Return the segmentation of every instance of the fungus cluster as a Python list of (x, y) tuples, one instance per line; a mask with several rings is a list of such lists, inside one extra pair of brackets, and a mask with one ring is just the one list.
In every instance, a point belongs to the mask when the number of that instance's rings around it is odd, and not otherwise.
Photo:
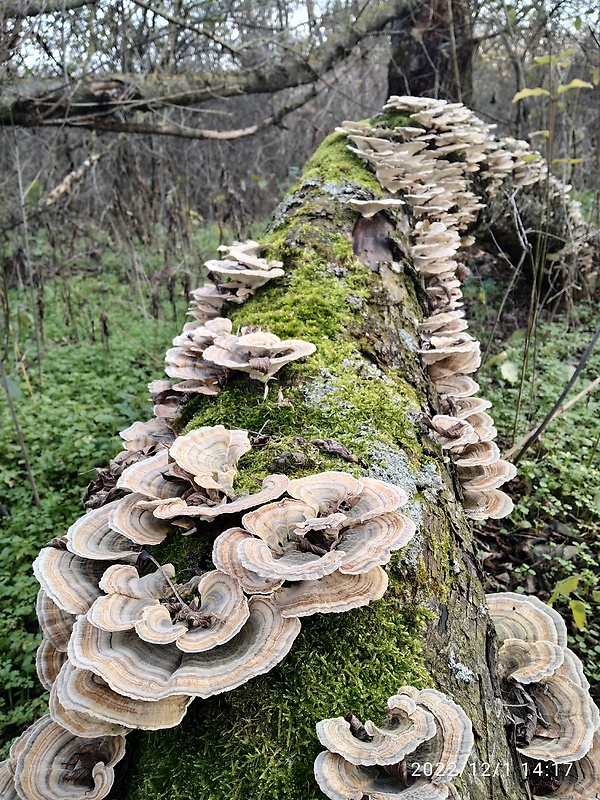
[(316, 780), (323, 793), (332, 800), (361, 800), (366, 797), (376, 800), (445, 800), (449, 795), (451, 781), (463, 772), (474, 744), (471, 722), (461, 707), (441, 692), (431, 689), (419, 690), (410, 686), (405, 686), (388, 699), (384, 722), (379, 727), (370, 721), (363, 723), (352, 714), (322, 721), (317, 724), (317, 737), (326, 750), (317, 757), (314, 768)]
[(228, 305), (243, 303), (268, 281), (284, 275), (282, 262), (267, 260), (259, 256), (264, 247), (252, 240), (219, 247), (223, 258), (206, 261), (204, 265), (209, 273), (209, 281), (203, 286), (191, 292), (191, 301), (188, 312), (195, 320), (185, 324), (181, 335), (173, 339), (173, 346), (166, 354), (168, 376), (177, 380), (168, 387), (174, 392), (214, 395), (219, 393), (234, 370), (249, 372), (251, 377), (260, 379), (269, 378), (286, 362), (314, 353), (314, 345), (296, 340), (282, 342), (275, 335), (252, 328), (242, 330), (241, 336), (233, 336), (231, 322), (220, 315)]
[(567, 646), (567, 630), (564, 622), (558, 613), (535, 597), (509, 593), (487, 595), (487, 604), (501, 644), (498, 653), (498, 672), (505, 705), (506, 723), (512, 730), (534, 798), (588, 800), (600, 795), (600, 712), (591, 698), (581, 662)]
[[(136, 458), (120, 472), (113, 489), (123, 495), (96, 505), (41, 551), (33, 566), (41, 586), (36, 607), (44, 638), (37, 655), (38, 676), (50, 693), (49, 716), (28, 729), (13, 747), (11, 758), (0, 767), (0, 777), (18, 798), (103, 798), (112, 786), (114, 764), (124, 755), (124, 737), (133, 729), (154, 730), (178, 725), (192, 700), (226, 692), (273, 668), (287, 655), (301, 628), (301, 618), (317, 613), (338, 613), (367, 604), (384, 596), (389, 581), (382, 565), (414, 536), (415, 524), (397, 511), (408, 499), (400, 488), (372, 478), (357, 479), (345, 472), (326, 472), (290, 481), (285, 475), (269, 474), (255, 494), (239, 495), (235, 488), (238, 461), (252, 447), (247, 432), (217, 426), (199, 428), (177, 438), (165, 435), (159, 418), (148, 423), (136, 423), (123, 433), (125, 452)], [(212, 558), (214, 569), (177, 584), (175, 567), (157, 562), (149, 551), (169, 537), (193, 534), (195, 523), (219, 521), (234, 513), (241, 514), (241, 527), (226, 528), (214, 540)], [(38, 775), (30, 775), (32, 760), (19, 761), (24, 745), (47, 754)], [(76, 765), (76, 778), (69, 772), (71, 762)], [(51, 793), (47, 786), (49, 780), (57, 782)]]
[(370, 215), (382, 210), (393, 211), (399, 203), (405, 205), (414, 219), (411, 241), (406, 253), (423, 278), (431, 312), (421, 324), (422, 348), (419, 353), (441, 397), (441, 413), (426, 421), (442, 447), (448, 450), (456, 464), (458, 477), (463, 489), (465, 513), (472, 519), (500, 518), (510, 513), (513, 506), (511, 499), (498, 488), (517, 474), (514, 466), (503, 460), (493, 440), (496, 433), (487, 401), (474, 397), (479, 387), (470, 376), (480, 367), (480, 343), (468, 333), (462, 301), (461, 283), (467, 271), (456, 257), (460, 248), (472, 244), (474, 239), (465, 232), (484, 206), (472, 189), (472, 174), (479, 172), (491, 197), (503, 180), (511, 172), (518, 187), (542, 180), (546, 163), (540, 158), (534, 158), (523, 142), (500, 143), (492, 136), (491, 129), (461, 104), (427, 98), (392, 97), (384, 108), (408, 114), (415, 124), (387, 128), (384, 123), (376, 124), (346, 122), (342, 128), (348, 135), (350, 149), (367, 162), (386, 191), (401, 197), (362, 204), (352, 201), (353, 207)]

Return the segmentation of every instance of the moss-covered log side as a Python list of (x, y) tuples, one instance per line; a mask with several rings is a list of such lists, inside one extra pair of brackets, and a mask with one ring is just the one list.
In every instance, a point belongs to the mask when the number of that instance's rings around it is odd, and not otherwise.
[[(474, 722), (477, 748), (462, 781), (464, 796), (476, 800), (525, 798), (504, 737), (500, 702), (494, 695), (488, 662), (492, 641), (470, 535), (442, 456), (419, 424), (420, 411), (427, 409), (428, 384), (418, 357), (417, 325), (421, 312), (410, 270), (399, 272), (355, 257), (353, 247), (365, 254), (378, 236), (378, 227), (355, 230), (357, 216), (344, 202), (351, 195), (371, 196), (379, 188), (337, 134), (327, 140), (308, 164), (304, 179), (282, 205), (268, 235), (268, 257), (285, 261), (286, 278), (275, 281), (231, 314), (235, 325), (265, 325), (281, 337), (301, 337), (317, 344), (317, 354), (280, 372), (263, 400), (263, 387), (238, 378), (217, 398), (195, 400), (181, 423), (189, 428), (210, 424), (239, 427), (271, 437), (240, 460), (240, 488), (251, 488), (269, 472), (282, 471), (293, 477), (332, 468), (377, 477), (402, 485), (412, 497), (409, 512), (420, 524), (418, 537), (389, 563), (390, 588), (383, 600), (345, 614), (315, 616), (302, 620), (302, 632), (280, 667), (230, 693), (193, 704), (182, 724), (174, 730), (130, 735), (129, 779), (114, 793), (122, 800), (311, 800), (322, 797), (313, 777), (313, 760), (321, 749), (314, 731), (317, 720), (350, 712), (379, 722), (387, 697), (404, 684), (437, 687), (459, 701)], [(195, 535), (165, 543), (159, 557), (174, 561), (181, 570), (193, 564), (208, 565), (211, 540), (221, 528), (200, 527)], [(357, 457), (358, 464), (329, 453), (316, 440), (335, 440)], [(401, 243), (407, 232), (400, 218), (395, 238)]]

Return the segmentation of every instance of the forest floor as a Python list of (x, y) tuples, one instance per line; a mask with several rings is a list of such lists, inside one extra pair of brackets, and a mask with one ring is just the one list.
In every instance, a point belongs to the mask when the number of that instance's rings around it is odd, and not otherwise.
[[(38, 587), (30, 567), (42, 544), (60, 534), (81, 514), (81, 495), (96, 466), (103, 466), (122, 448), (118, 431), (149, 415), (147, 381), (162, 377), (164, 353), (184, 323), (190, 279), (184, 271), (167, 281), (158, 245), (154, 252), (142, 251), (135, 270), (110, 247), (100, 252), (92, 270), (86, 257), (51, 277), (43, 288), (43, 328), (30, 293), (16, 288), (8, 291), (4, 320), (12, 358), (7, 363), (9, 386), (40, 497), (40, 506), (36, 508), (4, 393), (0, 397), (0, 570), (0, 596), (4, 609), (0, 648), (0, 740), (7, 742), (43, 712), (47, 701), (35, 675), (35, 653), (39, 640), (34, 605)], [(551, 424), (540, 441), (520, 463), (518, 476), (508, 487), (515, 500), (515, 512), (506, 520), (478, 525), (481, 560), (487, 572), (489, 591), (510, 590), (535, 594), (552, 601), (568, 621), (572, 647), (580, 654), (596, 693), (600, 684), (600, 466), (600, 389), (579, 401), (569, 412)], [(596, 325), (591, 307), (581, 304), (576, 322), (568, 330), (563, 317), (541, 321), (535, 343), (535, 365), (526, 372), (517, 439), (542, 420), (569, 378)], [(484, 396), (491, 400), (501, 450), (511, 447), (524, 350), (523, 303), (513, 299), (506, 307), (478, 378)], [(464, 286), (472, 332), (480, 337), (486, 350), (503, 285), (484, 258)], [(203, 259), (217, 256), (218, 235), (214, 231), (199, 242), (193, 284)], [(573, 390), (572, 396), (600, 374), (600, 345)], [(43, 358), (37, 366), (37, 333)]]

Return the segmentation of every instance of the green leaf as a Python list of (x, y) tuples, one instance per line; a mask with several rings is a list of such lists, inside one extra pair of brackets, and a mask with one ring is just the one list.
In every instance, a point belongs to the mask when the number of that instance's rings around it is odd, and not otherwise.
[(552, 55), (546, 55), (544, 56), (538, 56), (533, 59), (533, 63), (536, 65), (540, 65), (551, 64), (553, 65), (557, 63), (557, 57)]
[(574, 621), (578, 629), (581, 630), (585, 629), (586, 623), (586, 616), (585, 605), (582, 601), (578, 600), (571, 600), (569, 603), (573, 616)]
[(574, 575), (557, 582), (555, 585), (552, 595), (548, 601), (548, 605), (552, 605), (557, 600), (559, 596), (568, 597), (571, 593), (577, 589), (581, 575)]
[(502, 351), (491, 358), (486, 362), (486, 366), (490, 367), (503, 362), (508, 358), (508, 354), (506, 351)]
[(580, 31), (582, 26), (582, 22), (581, 17), (577, 16), (573, 21), (573, 25), (574, 29), (578, 32)]
[(550, 136), (550, 131), (545, 129), (543, 130), (534, 131), (530, 133), (529, 132), (529, 137), (532, 138), (539, 136), (545, 138), (549, 138)]
[(559, 85), (557, 88), (557, 92), (559, 95), (570, 90), (578, 88), (593, 88), (593, 84), (588, 82), (581, 79), (575, 78), (567, 84), (563, 85)]
[(519, 378), (519, 370), (518, 365), (513, 362), (509, 361), (504, 361), (500, 367), (500, 371), (502, 378), (512, 384), (516, 383)]
[(536, 153), (531, 153), (521, 156), (520, 157), (520, 158), (523, 162), (528, 163), (536, 161), (540, 159), (540, 155)]
[(537, 87), (535, 88), (527, 88), (523, 89), (515, 94), (512, 100), (512, 103), (515, 103), (523, 99), (528, 97), (545, 96), (549, 96), (551, 92), (541, 87)]
[(574, 575), (557, 582), (554, 588), (553, 594), (558, 594), (564, 596), (569, 596), (573, 591), (577, 589), (579, 583), (580, 575)]
[(587, 159), (583, 158), (552, 158), (552, 163), (576, 164), (584, 162)]
[(600, 591), (596, 590), (597, 591), (593, 591), (592, 595), (594, 601), (600, 603)]

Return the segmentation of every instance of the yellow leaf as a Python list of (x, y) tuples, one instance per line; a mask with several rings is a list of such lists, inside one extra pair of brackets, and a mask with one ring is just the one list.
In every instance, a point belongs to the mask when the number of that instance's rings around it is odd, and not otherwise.
[(539, 154), (534, 153), (530, 153), (523, 156), (520, 156), (520, 160), (527, 163), (539, 160), (541, 158)]
[(535, 137), (540, 136), (544, 138), (549, 138), (550, 134), (550, 130), (537, 130), (539, 131), (534, 131), (529, 133), (529, 137), (531, 138)]
[(581, 630), (585, 629), (586, 623), (586, 615), (585, 606), (583, 602), (578, 600), (571, 600), (569, 603), (573, 616), (574, 621), (578, 629)]
[(512, 103), (515, 103), (523, 99), (528, 97), (543, 96), (549, 96), (550, 92), (547, 90), (540, 87), (534, 88), (527, 88), (523, 89), (515, 94), (512, 100)]
[(557, 92), (559, 95), (572, 89), (581, 88), (593, 88), (593, 84), (590, 83), (581, 79), (575, 78), (567, 84), (563, 85), (559, 85), (557, 88)]
[(583, 158), (556, 158), (552, 159), (552, 163), (577, 164), (583, 162), (587, 159)]
[(516, 383), (519, 378), (519, 370), (518, 365), (513, 362), (508, 361), (504, 361), (500, 367), (500, 371), (502, 378), (512, 384)]
[(580, 575), (574, 575), (557, 582), (554, 588), (554, 592), (564, 596), (567, 596), (576, 589), (577, 589), (579, 581)]

